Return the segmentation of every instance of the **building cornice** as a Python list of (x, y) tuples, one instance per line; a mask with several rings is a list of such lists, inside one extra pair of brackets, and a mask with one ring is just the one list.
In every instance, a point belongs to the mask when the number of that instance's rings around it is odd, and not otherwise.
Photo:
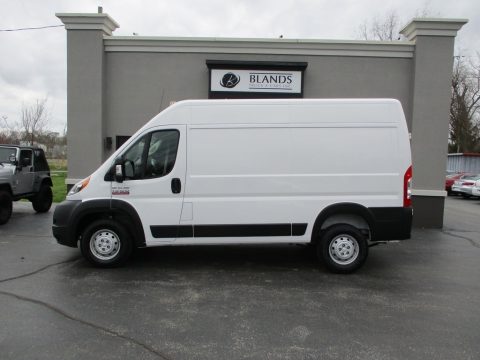
[(432, 18), (415, 18), (399, 32), (412, 42), (417, 36), (434, 36), (455, 37), (457, 33), (468, 21), (468, 19), (454, 19)]
[(104, 34), (108, 36), (112, 35), (113, 31), (118, 28), (119, 28), (119, 24), (114, 20), (107, 14), (102, 13), (96, 14), (86, 14), (64, 13), (57, 13), (56, 15), (65, 25), (66, 30), (98, 30), (103, 31)]
[(235, 54), (263, 54), (286, 55), (341, 56), (412, 58), (414, 51), (414, 43), (409, 41), (342, 41), (297, 39), (221, 38), (162, 37), (116, 36), (104, 36), (105, 52), (152, 52), (175, 53), (212, 53)]

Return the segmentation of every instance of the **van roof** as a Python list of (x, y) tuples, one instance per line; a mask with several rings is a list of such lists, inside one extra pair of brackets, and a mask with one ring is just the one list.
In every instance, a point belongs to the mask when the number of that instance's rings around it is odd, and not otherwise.
[[(405, 122), (401, 105), (399, 101), (394, 99), (356, 99), (243, 99), (185, 100), (175, 103), (153, 118), (144, 128), (157, 125), (178, 124), (200, 125), (221, 124), (260, 124), (323, 123), (356, 123), (360, 124), (373, 123), (394, 123)], [(188, 112), (192, 108), (196, 111)], [(229, 108), (227, 112), (225, 107)]]
[(285, 99), (287, 98), (275, 99), (268, 98), (270, 99), (224, 99), (192, 100), (182, 100), (174, 103), (172, 106), (207, 106), (214, 105), (212, 106), (233, 105), (303, 105), (308, 104), (312, 105), (319, 104), (377, 104), (388, 104), (394, 103), (399, 104), (398, 100), (390, 98), (337, 98), (333, 99), (293, 98)]

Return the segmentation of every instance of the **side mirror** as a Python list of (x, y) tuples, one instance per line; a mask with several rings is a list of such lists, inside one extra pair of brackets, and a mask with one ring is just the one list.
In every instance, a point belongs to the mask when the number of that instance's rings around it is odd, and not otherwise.
[(9, 158), (9, 162), (13, 165), (17, 166), (18, 164), (17, 159), (16, 161), (16, 156), (14, 155), (10, 155)]
[(115, 164), (115, 177), (114, 177), (116, 182), (121, 183), (123, 182), (124, 178), (123, 169), (123, 165), (121, 164)]

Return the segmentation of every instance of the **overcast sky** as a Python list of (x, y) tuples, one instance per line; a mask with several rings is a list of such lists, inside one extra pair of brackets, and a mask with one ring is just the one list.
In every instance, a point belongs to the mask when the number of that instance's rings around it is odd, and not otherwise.
[[(0, 30), (61, 24), (55, 12), (96, 13), (98, 5), (121, 25), (114, 35), (166, 36), (247, 37), (277, 38), (280, 34), (285, 38), (330, 39), (357, 39), (360, 24), (375, 17), (379, 18), (394, 10), (404, 24), (417, 14), (426, 11), (430, 16), (450, 18), (467, 18), (470, 22), (458, 33), (456, 49), (464, 55), (475, 57), (480, 50), (480, 0), (432, 0), (423, 2), (416, 0), (220, 0), (139, 0), (134, 1), (114, 0), (0, 0), (0, 10), (3, 15), (0, 21)], [(5, 116), (10, 124), (19, 120), (22, 105), (47, 96), (50, 115), (50, 129), (62, 132), (66, 121), (66, 30), (62, 27), (41, 30), (6, 32), (0, 31), (0, 123)]]

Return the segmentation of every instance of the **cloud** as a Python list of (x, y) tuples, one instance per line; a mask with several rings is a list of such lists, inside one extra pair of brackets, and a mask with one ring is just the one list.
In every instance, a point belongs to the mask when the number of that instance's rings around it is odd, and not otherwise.
[[(463, 53), (473, 56), (480, 48), (480, 2), (476, 0), (455, 1), (441, 0), (420, 3), (416, 0), (370, 0), (366, 1), (346, 0), (206, 0), (202, 1), (188, 0), (139, 0), (134, 2), (123, 0), (104, 0), (102, 4), (104, 11), (114, 18), (121, 26), (113, 35), (131, 35), (135, 32), (145, 36), (233, 37), (259, 37), (276, 38), (281, 35), (287, 38), (332, 39), (353, 39), (360, 23), (375, 16), (380, 17), (392, 10), (397, 11), (401, 20), (406, 23), (419, 11), (426, 9), (428, 13), (445, 17), (469, 18), (470, 22), (460, 32), (457, 39), (457, 48), (461, 48)], [(5, 115), (12, 119), (19, 116), (22, 102), (48, 96), (55, 130), (62, 130), (66, 117), (66, 32), (62, 27), (42, 30), (21, 32), (0, 32), (1, 55), (0, 66), (0, 116)], [(98, 1), (88, 0), (83, 1), (65, 0), (21, 1), (2, 2), (2, 12), (9, 15), (2, 19), (2, 28), (14, 28), (62, 24), (54, 15), (58, 12), (97, 12)]]

